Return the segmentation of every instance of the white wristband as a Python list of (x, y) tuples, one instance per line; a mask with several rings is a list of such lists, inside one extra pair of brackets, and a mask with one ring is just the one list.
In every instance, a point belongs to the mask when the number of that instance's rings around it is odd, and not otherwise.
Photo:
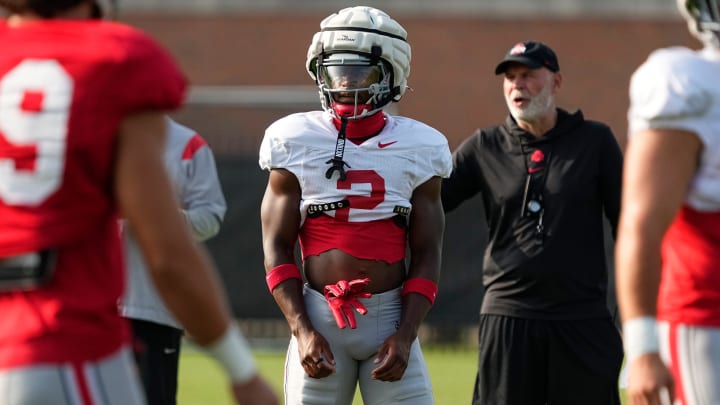
[(630, 361), (644, 354), (651, 353), (657, 353), (659, 350), (659, 345), (657, 327), (657, 320), (653, 317), (645, 316), (631, 319), (623, 323), (623, 340), (626, 357)]
[(205, 351), (212, 357), (222, 365), (233, 382), (243, 383), (248, 381), (257, 373), (257, 368), (249, 345), (236, 324), (231, 324), (220, 338), (211, 344), (205, 347)]

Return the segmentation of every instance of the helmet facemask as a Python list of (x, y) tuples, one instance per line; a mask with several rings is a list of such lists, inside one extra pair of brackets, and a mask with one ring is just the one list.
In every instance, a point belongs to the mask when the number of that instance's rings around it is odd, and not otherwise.
[(338, 118), (357, 119), (372, 115), (379, 111), (392, 100), (394, 95), (391, 86), (392, 81), (391, 70), (380, 58), (354, 53), (334, 53), (321, 55), (316, 60), (317, 83), (323, 108)]
[(336, 64), (351, 65), (378, 66), (381, 70), (382, 75), (376, 83), (365, 84), (372, 92), (368, 102), (369, 107), (360, 109), (357, 114), (353, 104), (353, 119), (370, 115), (391, 102), (399, 102), (408, 87), (407, 80), (410, 73), (411, 48), (407, 40), (407, 32), (402, 26), (383, 11), (368, 6), (357, 6), (345, 8), (325, 18), (320, 25), (321, 30), (315, 33), (308, 49), (305, 68), (309, 74), (320, 88), (320, 96), (324, 109), (336, 116), (337, 112), (333, 107), (333, 94), (325, 91), (331, 89), (326, 79), (324, 88), (319, 77), (320, 67)]
[(717, 0), (676, 0), (681, 13), (688, 22), (690, 32), (704, 43), (720, 48), (720, 13)]

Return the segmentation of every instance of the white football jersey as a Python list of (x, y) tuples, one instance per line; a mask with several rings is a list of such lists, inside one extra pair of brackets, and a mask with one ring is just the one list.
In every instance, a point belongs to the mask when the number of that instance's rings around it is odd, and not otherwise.
[(282, 168), (294, 173), (302, 190), (300, 211), (304, 222), (309, 207), (316, 204), (325, 204), (347, 201), (351, 209), (339, 211), (329, 210), (323, 213), (337, 218), (338, 212), (347, 217), (342, 219), (352, 222), (363, 222), (389, 218), (398, 214), (398, 207), (404, 207), (409, 214), (411, 207), (410, 200), (414, 189), (434, 176), (448, 177), (452, 169), (452, 161), (447, 139), (438, 131), (418, 121), (403, 117), (385, 115), (386, 124), (380, 133), (358, 145), (346, 139), (343, 157), (348, 178), (344, 181), (339, 180), (339, 174), (336, 170), (330, 179), (326, 178), (326, 172), (331, 166), (329, 162), (335, 154), (338, 131), (333, 124), (331, 115), (323, 111), (313, 111), (289, 115), (280, 119), (267, 128), (260, 148), (259, 163), (262, 169)]
[(704, 146), (699, 167), (686, 200), (689, 206), (700, 211), (720, 211), (720, 79), (720, 51), (709, 48), (699, 51), (678, 47), (655, 50), (633, 75), (630, 84), (629, 134), (651, 128), (661, 128), (685, 130), (697, 134)]

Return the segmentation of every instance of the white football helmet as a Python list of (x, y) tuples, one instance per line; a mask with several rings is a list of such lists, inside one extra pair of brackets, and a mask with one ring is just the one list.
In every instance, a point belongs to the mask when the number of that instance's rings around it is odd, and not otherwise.
[(677, 4), (680, 11), (683, 16), (687, 20), (690, 32), (704, 43), (716, 47), (720, 47), (720, 15), (718, 7), (718, 0), (677, 0)]
[(407, 39), (407, 32), (402, 26), (383, 11), (368, 6), (358, 6), (343, 9), (325, 18), (320, 24), (321, 30), (314, 35), (307, 54), (306, 69), (318, 86), (323, 108), (338, 117), (353, 119), (369, 116), (379, 111), (391, 101), (399, 101), (407, 88), (407, 78), (410, 72), (411, 49)]

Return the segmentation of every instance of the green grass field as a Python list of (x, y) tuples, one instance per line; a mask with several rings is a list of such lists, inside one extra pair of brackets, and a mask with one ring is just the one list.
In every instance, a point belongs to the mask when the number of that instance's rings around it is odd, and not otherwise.
[[(428, 366), (434, 390), (437, 405), (461, 405), (470, 404), (476, 369), (476, 353), (474, 348), (439, 348), (425, 347), (424, 353)], [(178, 405), (232, 405), (226, 380), (222, 371), (214, 362), (203, 354), (185, 346), (180, 362), (178, 398)], [(280, 397), (282, 394), (282, 384), (284, 357), (284, 351), (257, 351), (255, 355), (261, 372), (272, 384)], [(362, 402), (357, 392), (353, 405), (361, 405)]]

